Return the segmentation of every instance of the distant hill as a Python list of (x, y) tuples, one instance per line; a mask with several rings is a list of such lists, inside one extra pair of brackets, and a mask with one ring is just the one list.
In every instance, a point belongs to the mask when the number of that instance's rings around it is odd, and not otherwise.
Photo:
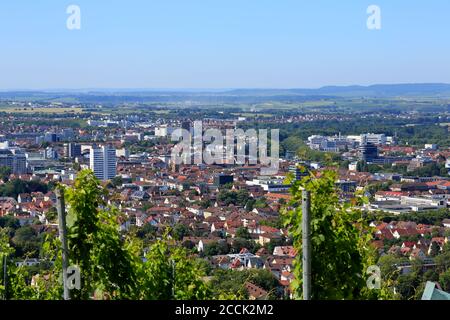
[(450, 98), (450, 84), (389, 84), (365, 86), (327, 86), (315, 89), (243, 89), (221, 90), (161, 90), (141, 89), (129, 90), (125, 89), (59, 90), (27, 91), (0, 91), (0, 100), (43, 101), (56, 101), (78, 103), (103, 103), (107, 104), (134, 103), (183, 103), (187, 101), (210, 104), (235, 103), (262, 103), (270, 101), (287, 102), (300, 102), (316, 100), (363, 97), (368, 98), (424, 97), (441, 98)]
[(327, 86), (316, 89), (240, 89), (226, 92), (227, 94), (248, 95), (262, 95), (266, 96), (271, 95), (302, 95), (329, 96), (352, 97), (390, 97), (415, 96), (450, 97), (450, 84), (386, 84), (382, 85), (360, 86)]

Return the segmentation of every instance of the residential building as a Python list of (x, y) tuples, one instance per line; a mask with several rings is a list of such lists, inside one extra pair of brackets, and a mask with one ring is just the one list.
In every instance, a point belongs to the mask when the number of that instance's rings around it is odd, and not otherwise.
[(155, 128), (155, 136), (160, 137), (166, 137), (170, 136), (175, 129), (175, 128), (172, 127), (168, 125), (162, 125)]

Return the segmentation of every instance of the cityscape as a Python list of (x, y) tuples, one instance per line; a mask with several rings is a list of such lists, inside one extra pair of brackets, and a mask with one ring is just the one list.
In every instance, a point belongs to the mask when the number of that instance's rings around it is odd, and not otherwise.
[[(80, 300), (175, 301), (167, 311), (173, 316), (212, 317), (222, 307), (221, 315), (280, 315), (286, 310), (281, 303), (297, 308), (301, 301), (450, 300), (450, 109), (449, 46), (437, 38), (446, 34), (443, 14), (450, 4), (401, 6), (387, 2), (339, 5), (320, 0), (330, 6), (324, 13), (320, 4), (288, 3), (280, 4), (231, 1), (214, 5), (176, 1), (137, 1), (134, 5), (94, 3), (82, 0), (75, 4), (55, 5), (48, 1), (27, 6), (10, 3), (0, 5), (0, 27), (5, 44), (4, 57), (0, 61), (0, 296), (1, 300)], [(196, 304), (188, 303), (199, 301), (229, 301), (230, 305)], [(407, 23), (419, 15), (423, 26)], [(23, 12), (21, 23), (13, 19), (14, 13)]]
[[(121, 210), (117, 226), (122, 237), (135, 236), (144, 248), (163, 238), (186, 250), (188, 255), (203, 267), (205, 283), (214, 283), (211, 295), (218, 297), (225, 292), (247, 299), (295, 299), (296, 293), (292, 286), (296, 277), (294, 264), (299, 257), (299, 250), (283, 218), (283, 213), (294, 198), (292, 186), (309, 175), (318, 176), (330, 170), (336, 173), (335, 191), (340, 203), (353, 203), (355, 198), (362, 197), (368, 201), (353, 206), (367, 222), (371, 235), (368, 245), (375, 249), (383, 282), (394, 281), (387, 289), (394, 299), (421, 299), (427, 282), (439, 282), (443, 291), (448, 291), (448, 277), (445, 269), (449, 262), (450, 216), (450, 190), (449, 105), (435, 99), (440, 111), (431, 113), (418, 107), (417, 111), (370, 111), (372, 102), (368, 100), (368, 110), (348, 111), (330, 110), (325, 104), (335, 105), (331, 98), (321, 99), (322, 107), (308, 107), (306, 103), (299, 103), (299, 107), (261, 109), (258, 103), (243, 108), (230, 105), (225, 109), (210, 106), (192, 107), (187, 111), (177, 103), (113, 103), (107, 106), (96, 103), (34, 102), (32, 97), (16, 101), (3, 96), (0, 163), (2, 173), (0, 219), (3, 230), (9, 230), (11, 248), (16, 249), (12, 256), (17, 266), (26, 266), (31, 282), (48, 268), (41, 247), (45, 238), (58, 230), (57, 200), (54, 189), (58, 184), (75, 189), (80, 172), (90, 171), (106, 191), (105, 204)], [(246, 154), (242, 163), (224, 160), (218, 155), (228, 153), (227, 145), (214, 146), (216, 156), (211, 163), (177, 162), (173, 151), (178, 141), (174, 135), (179, 128), (192, 135), (199, 122), (204, 132), (211, 128), (221, 131), (254, 128), (280, 128), (278, 171), (270, 175), (261, 175), (263, 164)], [(382, 277), (385, 270), (398, 271), (393, 278)], [(352, 104), (348, 98), (338, 98), (338, 104)], [(239, 148), (232, 147), (232, 161), (237, 155)], [(80, 101), (90, 97), (83, 94), (76, 94)], [(252, 140), (243, 138), (248, 150)], [(190, 144), (191, 157), (195, 157), (194, 146)], [(394, 97), (385, 103), (395, 103)], [(209, 145), (202, 139), (202, 146)]]

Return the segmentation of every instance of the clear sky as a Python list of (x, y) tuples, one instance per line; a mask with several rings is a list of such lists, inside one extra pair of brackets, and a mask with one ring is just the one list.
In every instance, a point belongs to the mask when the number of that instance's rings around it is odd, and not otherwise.
[[(450, 82), (450, 0), (342, 0), (76, 0), (5, 0), (0, 2), (0, 89), (101, 88), (308, 88), (329, 85), (429, 82)], [(375, 3), (381, 8), (382, 30), (368, 30), (366, 24), (368, 16), (367, 7)], [(66, 9), (71, 3), (81, 7), (81, 30), (68, 30)]]

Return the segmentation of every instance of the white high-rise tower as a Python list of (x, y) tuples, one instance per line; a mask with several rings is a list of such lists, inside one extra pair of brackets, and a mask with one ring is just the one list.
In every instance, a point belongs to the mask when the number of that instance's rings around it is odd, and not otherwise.
[(102, 147), (93, 146), (90, 152), (90, 167), (96, 177), (101, 180), (108, 180), (114, 178), (116, 175), (116, 169), (117, 165), (116, 156), (116, 150), (109, 146), (100, 146)]

